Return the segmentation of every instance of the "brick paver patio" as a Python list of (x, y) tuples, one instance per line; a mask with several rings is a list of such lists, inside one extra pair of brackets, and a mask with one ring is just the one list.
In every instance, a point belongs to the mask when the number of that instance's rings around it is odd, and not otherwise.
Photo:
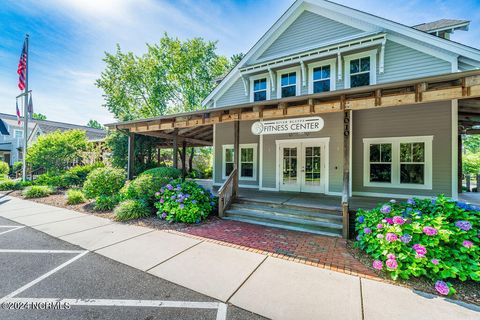
[(224, 220), (218, 220), (205, 225), (200, 226), (192, 226), (181, 230), (181, 232), (200, 237), (235, 245), (242, 247), (250, 248), (270, 253), (274, 256), (305, 263), (307, 264), (351, 274), (356, 274), (368, 277), (376, 277), (375, 273), (354, 257), (347, 249), (347, 243), (344, 239), (328, 237), (301, 232), (279, 229), (241, 222)]

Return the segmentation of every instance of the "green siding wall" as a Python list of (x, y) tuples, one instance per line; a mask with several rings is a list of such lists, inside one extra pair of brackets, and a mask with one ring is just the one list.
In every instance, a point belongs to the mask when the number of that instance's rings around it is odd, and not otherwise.
[(450, 73), (452, 69), (451, 64), (447, 61), (440, 59), (403, 45), (388, 40), (385, 47), (384, 73), (380, 74), (377, 74), (377, 83), (384, 83), (417, 78), (441, 74)]
[(306, 47), (309, 47), (347, 37), (353, 35), (362, 33), (363, 31), (308, 11), (304, 11), (267, 49), (258, 59), (268, 58), (274, 56), (278, 56), (291, 51), (304, 51)]
[[(452, 143), (451, 102), (440, 102), (421, 105), (354, 111), (353, 118), (352, 182), (353, 192), (365, 192), (416, 195), (424, 195), (428, 196), (442, 193), (450, 196), (452, 181), (452, 163), (451, 154)], [(370, 187), (363, 187), (363, 138), (422, 136), (433, 135), (432, 150), (433, 171), (432, 190), (405, 189)]]

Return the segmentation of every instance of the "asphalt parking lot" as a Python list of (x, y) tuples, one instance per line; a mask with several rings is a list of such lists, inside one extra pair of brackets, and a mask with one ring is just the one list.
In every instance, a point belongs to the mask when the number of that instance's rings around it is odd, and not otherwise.
[(189, 319), (264, 319), (257, 315), (231, 305), (226, 304), (209, 297), (78, 247), (4, 218), (0, 218), (0, 319)]

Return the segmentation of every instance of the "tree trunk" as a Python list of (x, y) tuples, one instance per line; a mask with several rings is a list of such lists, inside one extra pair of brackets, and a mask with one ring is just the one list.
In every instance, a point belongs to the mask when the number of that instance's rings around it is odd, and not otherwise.
[(193, 159), (195, 155), (195, 148), (193, 147), (192, 146), (190, 150), (189, 163), (189, 171), (187, 172), (191, 173), (193, 170)]

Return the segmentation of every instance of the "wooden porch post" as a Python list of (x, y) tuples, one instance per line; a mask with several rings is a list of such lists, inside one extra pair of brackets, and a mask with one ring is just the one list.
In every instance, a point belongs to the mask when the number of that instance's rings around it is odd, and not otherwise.
[[(458, 193), (462, 193), (462, 187), (463, 185), (462, 180), (463, 176), (462, 157), (463, 154), (462, 153), (463, 150), (462, 145), (463, 143), (462, 136), (460, 133), (458, 136), (458, 181)], [(478, 186), (478, 182), (477, 180), (477, 184)]]
[(133, 179), (134, 173), (134, 161), (135, 157), (134, 153), (135, 137), (135, 133), (130, 132), (128, 136), (128, 156), (127, 173), (127, 177), (129, 180)]
[(176, 129), (174, 133), (173, 144), (173, 167), (178, 169), (178, 133)]
[(342, 202), (343, 232), (343, 236), (345, 239), (348, 238), (349, 232), (349, 191), (350, 175), (349, 171), (350, 159), (350, 133), (351, 135), (350, 126), (350, 111), (344, 111), (343, 123), (344, 127), (343, 152), (343, 181)]
[(187, 171), (186, 170), (186, 155), (187, 143), (184, 139), (182, 142), (182, 176), (182, 180), (185, 180)]
[(233, 188), (233, 196), (234, 198), (238, 196), (239, 172), (238, 173), (239, 167), (239, 157), (240, 159), (239, 150), (239, 141), (240, 129), (239, 122), (237, 119), (234, 123), (234, 169), (238, 172), (234, 175)]

